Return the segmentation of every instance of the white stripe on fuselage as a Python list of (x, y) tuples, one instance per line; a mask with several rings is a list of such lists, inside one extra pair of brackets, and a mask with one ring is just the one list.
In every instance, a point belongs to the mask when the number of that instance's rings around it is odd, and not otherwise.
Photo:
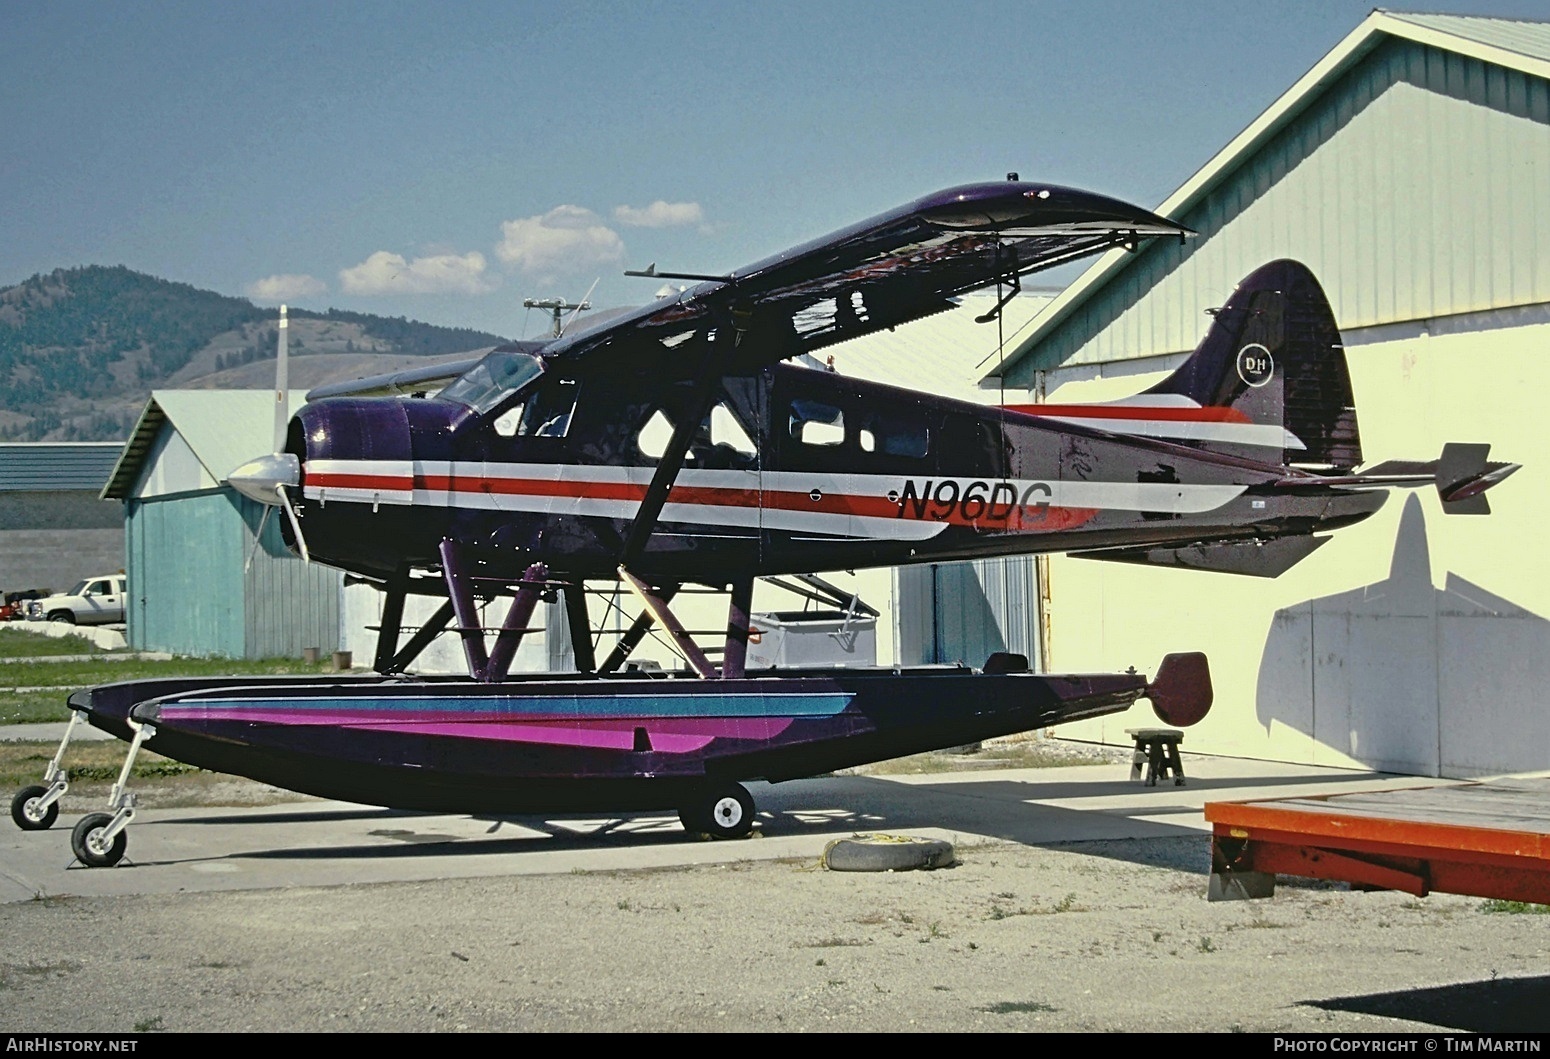
[[(925, 540), (954, 524), (1005, 527), (1009, 506), (1031, 513), (1056, 509), (1193, 514), (1216, 509), (1240, 495), (1246, 486), (1088, 481), (998, 480), (957, 477), (735, 470), (699, 470), (681, 469), (660, 517), (663, 522), (821, 534), (863, 539)], [(305, 495), (309, 500), (447, 507), (628, 520), (635, 515), (655, 468), (463, 461), (414, 461), (410, 476), (403, 461), (314, 460), (305, 465)], [(316, 484), (326, 476), (341, 477), (348, 485)]]

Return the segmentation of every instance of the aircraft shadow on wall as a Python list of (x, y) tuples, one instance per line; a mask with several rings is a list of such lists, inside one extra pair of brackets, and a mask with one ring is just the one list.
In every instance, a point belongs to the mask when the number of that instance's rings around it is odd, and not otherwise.
[[(1517, 691), (1550, 650), (1550, 621), (1449, 571), (1442, 587), (1434, 587), (1425, 516), (1418, 496), (1410, 495), (1400, 516), (1389, 576), (1384, 580), (1280, 609), (1275, 614), (1261, 660), (1256, 695), (1256, 717), (1268, 729), (1275, 722), (1312, 737), (1315, 764), (1323, 747), (1335, 752), (1326, 763), (1343, 765), (1348, 757), (1376, 770), (1420, 775), (1481, 776), (1545, 769), (1545, 748), (1550, 745), (1550, 720), (1536, 702)], [(1510, 741), (1498, 737), (1505, 730), (1516, 734)]]

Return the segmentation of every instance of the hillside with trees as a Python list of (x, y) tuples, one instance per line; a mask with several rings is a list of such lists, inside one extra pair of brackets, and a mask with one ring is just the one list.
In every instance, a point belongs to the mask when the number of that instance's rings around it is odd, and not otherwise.
[[(249, 384), (254, 372), (236, 370), (275, 357), (277, 312), (248, 301), (143, 274), (124, 267), (87, 266), (37, 275), (0, 293), (0, 441), (124, 439), (153, 388)], [(291, 309), (290, 351), (304, 369), (292, 381), (303, 386), (408, 366), (424, 358), (444, 358), (496, 345), (505, 340), (489, 333), (331, 309), (325, 312)]]

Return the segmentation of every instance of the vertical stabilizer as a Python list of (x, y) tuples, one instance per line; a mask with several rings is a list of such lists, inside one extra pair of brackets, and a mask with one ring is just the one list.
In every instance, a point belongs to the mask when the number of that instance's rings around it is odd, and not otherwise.
[[(1215, 312), (1215, 323), (1192, 355), (1174, 374), (1147, 392), (1147, 396), (1169, 395), (1185, 398), (1226, 422), (1280, 428), (1281, 463), (1346, 472), (1362, 463), (1358, 426), (1343, 344), (1328, 300), (1310, 269), (1297, 261), (1277, 260), (1258, 268), (1240, 283), (1226, 304)], [(1266, 435), (1260, 434), (1250, 446), (1213, 438), (1192, 442), (1202, 447), (1265, 459)]]

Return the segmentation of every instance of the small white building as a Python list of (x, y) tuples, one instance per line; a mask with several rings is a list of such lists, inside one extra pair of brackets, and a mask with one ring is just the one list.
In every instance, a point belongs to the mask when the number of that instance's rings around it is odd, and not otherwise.
[[(127, 614), (129, 644), (133, 649), (230, 658), (300, 657), (308, 647), (330, 654), (339, 644), (341, 573), (320, 565), (303, 563), (284, 548), (278, 517), (225, 484), (225, 477), (241, 463), (272, 450), (274, 391), (154, 390), (102, 491), (103, 498), (123, 501), (129, 587)], [(297, 408), (305, 397), (295, 391), (290, 405)]]

